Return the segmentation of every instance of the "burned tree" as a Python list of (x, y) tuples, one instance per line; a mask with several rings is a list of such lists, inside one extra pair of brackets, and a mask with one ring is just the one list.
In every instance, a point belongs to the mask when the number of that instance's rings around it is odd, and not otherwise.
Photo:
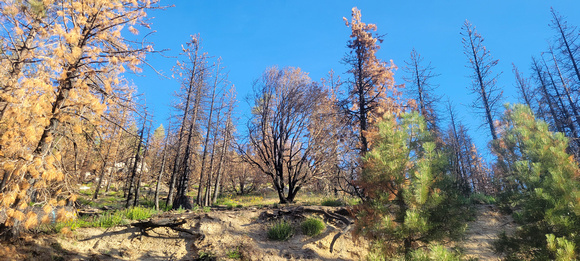
[(252, 97), (254, 104), (252, 116), (248, 123), (248, 143), (253, 153), (243, 150), (246, 160), (262, 172), (271, 178), (274, 187), (278, 194), (280, 203), (293, 202), (296, 195), (303, 185), (313, 177), (319, 174), (317, 166), (322, 163), (319, 158), (315, 157), (314, 141), (327, 133), (311, 131), (312, 115), (317, 113), (315, 108), (325, 94), (317, 85), (313, 84), (307, 75), (298, 68), (289, 68), (279, 69), (275, 67), (266, 70), (259, 80), (255, 82)]
[(485, 121), (489, 126), (491, 136), (494, 141), (498, 139), (497, 131), (494, 122), (494, 115), (498, 112), (503, 92), (495, 85), (499, 74), (495, 74), (491, 71), (498, 63), (499, 60), (494, 60), (489, 51), (483, 44), (484, 38), (475, 30), (475, 26), (466, 20), (462, 28), (462, 32), (464, 48), (464, 52), (469, 61), (468, 66), (473, 72), (471, 76), (473, 80), (472, 85), (469, 89), (478, 96), (471, 106), (481, 112), (484, 116)]

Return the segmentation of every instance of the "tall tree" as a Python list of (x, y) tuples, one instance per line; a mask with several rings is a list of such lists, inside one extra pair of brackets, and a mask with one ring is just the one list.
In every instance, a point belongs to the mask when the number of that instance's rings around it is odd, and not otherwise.
[[(161, 164), (158, 173), (155, 192), (154, 198), (155, 210), (159, 211), (159, 196), (162, 179), (166, 171), (166, 160), (168, 151), (169, 141), (171, 130), (171, 125), (169, 125), (167, 131), (166, 135), (163, 141), (163, 148), (161, 154)], [(161, 124), (160, 129), (162, 126)]]
[(376, 53), (380, 48), (379, 44), (382, 40), (381, 37), (372, 33), (378, 28), (373, 24), (366, 24), (361, 21), (361, 12), (356, 7), (352, 9), (352, 18), (350, 22), (345, 18), (343, 18), (347, 26), (351, 28), (350, 40), (346, 43), (349, 51), (342, 61), (348, 66), (348, 73), (352, 75), (348, 83), (348, 98), (343, 101), (343, 108), (352, 117), (352, 124), (356, 127), (359, 138), (359, 144), (358, 149), (361, 156), (364, 156), (369, 149), (369, 142), (368, 133), (371, 129), (371, 125), (379, 120), (384, 113), (393, 113), (399, 110), (396, 101), (398, 94), (394, 85), (393, 72), (394, 66), (392, 63), (388, 65), (377, 57)]
[[(23, 96), (22, 103), (17, 106), (2, 107), (4, 119), (15, 119), (24, 124), (17, 125), (0, 123), (10, 129), (2, 129), (0, 140), (3, 153), (2, 161), (3, 169), (11, 173), (0, 183), (5, 184), (0, 193), (0, 204), (14, 213), (8, 220), (19, 216), (30, 201), (40, 200), (46, 205), (45, 212), (49, 212), (51, 207), (66, 204), (64, 199), (75, 200), (63, 180), (70, 177), (64, 175), (61, 163), (68, 144), (76, 142), (69, 134), (71, 129), (82, 129), (86, 126), (97, 126), (107, 108), (106, 103), (126, 68), (139, 72), (139, 64), (153, 48), (145, 42), (126, 38), (124, 28), (136, 34), (140, 24), (147, 28), (146, 11), (156, 7), (158, 1), (141, 1), (119, 0), (111, 1), (90, 0), (81, 2), (75, 1), (2, 1), (2, 21), (16, 21), (13, 27), (3, 23), (13, 38), (12, 47), (2, 50), (4, 55), (20, 55), (23, 67), (12, 67), (13, 71), (22, 70), (18, 75), (31, 80), (18, 80), (18, 91), (10, 86), (10, 82), (0, 78), (0, 84), (8, 83), (6, 91), (15, 91)], [(4, 100), (5, 96), (0, 98), (0, 102), (13, 103), (18, 96)], [(18, 143), (18, 155), (12, 148)], [(17, 12), (25, 16), (15, 19)], [(91, 155), (87, 152), (84, 157), (89, 159)], [(93, 132), (94, 128), (85, 135), (88, 136)], [(22, 40), (22, 44), (13, 44)], [(3, 59), (4, 66), (8, 61)]]
[(550, 117), (552, 119), (553, 125), (558, 132), (564, 133), (563, 123), (558, 115), (557, 110), (557, 106), (550, 93), (548, 90), (548, 85), (542, 65), (537, 61), (535, 57), (532, 57), (532, 71), (534, 72), (535, 78), (539, 85), (538, 87), (542, 98), (539, 101), (539, 109), (542, 109), (541, 105), (547, 105)]
[(427, 123), (427, 127), (433, 134), (437, 136), (439, 131), (437, 126), (438, 120), (435, 104), (441, 99), (434, 93), (437, 86), (431, 83), (431, 79), (437, 76), (439, 76), (433, 72), (434, 69), (430, 62), (425, 64), (423, 57), (413, 48), (413, 49), (410, 55), (410, 60), (405, 62), (406, 66), (402, 69), (408, 74), (402, 78), (408, 83), (409, 87), (405, 89), (409, 96), (417, 102), (419, 112), (423, 116)]
[[(209, 152), (211, 133), (214, 127), (215, 120), (212, 117), (214, 111), (218, 89), (220, 87), (223, 85), (226, 79), (222, 74), (221, 59), (220, 57), (215, 65), (215, 73), (213, 81), (211, 93), (209, 102), (210, 102), (208, 113), (205, 137), (203, 145), (203, 151), (201, 161), (201, 165), (199, 181), (198, 186), (198, 192), (196, 200), (196, 203), (201, 206), (205, 206), (209, 204), (209, 194), (203, 196), (202, 193), (204, 188), (210, 189), (210, 185), (204, 182), (204, 176), (206, 176), (207, 180), (211, 180), (210, 176), (211, 174), (211, 166), (206, 173), (206, 160)], [(210, 153), (214, 153), (213, 148)], [(212, 157), (213, 160), (213, 154)]]
[(499, 60), (493, 59), (490, 52), (483, 44), (484, 38), (475, 30), (475, 26), (466, 20), (462, 28), (462, 40), (464, 47), (464, 53), (467, 57), (469, 62), (468, 66), (472, 71), (472, 85), (469, 89), (478, 96), (472, 104), (473, 108), (480, 110), (484, 117), (485, 121), (489, 127), (492, 139), (497, 140), (498, 136), (494, 120), (496, 114), (498, 113), (503, 92), (495, 85), (499, 74), (494, 74), (492, 70), (498, 63)]
[(515, 64), (512, 63), (512, 72), (514, 73), (516, 80), (516, 87), (521, 99), (528, 107), (533, 108), (532, 106), (534, 99), (533, 91), (530, 89), (529, 80), (525, 78), (521, 72), (518, 69)]
[(263, 173), (270, 177), (281, 203), (293, 202), (296, 195), (305, 184), (315, 176), (320, 174), (317, 167), (323, 163), (319, 159), (314, 157), (314, 141), (322, 135), (329, 136), (325, 133), (310, 131), (312, 115), (317, 113), (316, 107), (325, 93), (318, 86), (313, 84), (307, 74), (297, 68), (289, 68), (279, 69), (274, 67), (266, 70), (260, 79), (254, 83), (254, 90), (251, 98), (254, 102), (252, 117), (248, 123), (248, 141), (251, 151), (241, 150), (247, 160)]
[(217, 199), (220, 194), (222, 183), (222, 172), (223, 166), (227, 156), (227, 151), (230, 146), (231, 148), (231, 138), (233, 135), (233, 118), (233, 111), (235, 104), (236, 100), (236, 96), (233, 84), (228, 94), (229, 98), (228, 109), (226, 113), (226, 123), (222, 131), (223, 140), (221, 146), (218, 167), (216, 171), (216, 177), (214, 186), (214, 190), (212, 199), (212, 203), (216, 203)]
[(578, 55), (579, 55), (580, 44), (578, 41), (579, 34), (577, 32), (577, 28), (568, 24), (562, 16), (551, 7), (552, 20), (550, 25), (557, 33), (557, 47), (556, 47), (565, 58), (562, 60), (566, 60), (565, 64), (569, 65), (568, 68), (578, 81), (577, 84), (580, 84), (580, 78), (579, 59)]
[(398, 118), (391, 115), (384, 118), (379, 124), (379, 131), (375, 145), (365, 158), (366, 167), (360, 180), (368, 199), (357, 207), (357, 212), (356, 232), (379, 242), (379, 248), (387, 255), (393, 255), (398, 252), (403, 253), (408, 257), (412, 250), (418, 247), (417, 241), (427, 243), (433, 239), (434, 232), (441, 232), (447, 221), (437, 220), (434, 213), (448, 211), (439, 207), (446, 199), (446, 193), (440, 182), (445, 179), (447, 164), (443, 156), (435, 151), (435, 144), (425, 124), (424, 119), (416, 112), (411, 113), (404, 113)]
[[(178, 109), (183, 113), (182, 119), (179, 128), (179, 132), (175, 148), (173, 169), (170, 181), (169, 194), (166, 203), (168, 204), (173, 199), (173, 209), (181, 207), (186, 209), (192, 207), (188, 200), (186, 195), (188, 190), (191, 169), (189, 159), (193, 151), (191, 147), (194, 143), (193, 140), (201, 111), (202, 102), (205, 95), (205, 82), (207, 75), (207, 55), (201, 51), (201, 38), (198, 36), (192, 36), (192, 40), (187, 43), (186, 47), (182, 47), (182, 54), (185, 58), (183, 62), (178, 62), (178, 74), (181, 80), (182, 95), (184, 100)], [(176, 187), (176, 196), (172, 199), (171, 197), (174, 187)]]
[(561, 133), (550, 132), (547, 123), (535, 119), (529, 108), (518, 104), (508, 108), (503, 119), (505, 127), (505, 133), (494, 145), (499, 153), (507, 155), (500, 159), (512, 161), (502, 165), (509, 167), (505, 170), (520, 186), (512, 191), (513, 195), (509, 204), (514, 207), (516, 220), (521, 226), (513, 236), (504, 236), (498, 245), (500, 251), (508, 255), (510, 259), (565, 260), (577, 260), (580, 249), (578, 244), (579, 240), (580, 204), (580, 183), (577, 176), (580, 170), (574, 157), (567, 153), (568, 139)]

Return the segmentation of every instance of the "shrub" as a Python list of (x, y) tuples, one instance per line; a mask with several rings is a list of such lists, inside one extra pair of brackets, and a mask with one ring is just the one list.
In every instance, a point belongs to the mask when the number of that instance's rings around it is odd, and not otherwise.
[(344, 204), (341, 200), (337, 199), (324, 199), (321, 203), (322, 206), (330, 206), (334, 207), (343, 206)]
[(284, 220), (280, 221), (278, 221), (273, 224), (269, 229), (267, 234), (268, 238), (274, 240), (283, 241), (288, 239), (293, 236), (294, 232), (294, 229), (290, 223)]
[(301, 225), (302, 232), (307, 235), (313, 237), (318, 235), (325, 229), (325, 225), (324, 222), (319, 219), (315, 218), (308, 218), (302, 222)]

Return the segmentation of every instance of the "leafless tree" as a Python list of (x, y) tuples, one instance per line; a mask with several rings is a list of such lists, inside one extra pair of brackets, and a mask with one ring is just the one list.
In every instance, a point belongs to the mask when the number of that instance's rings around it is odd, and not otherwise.
[(461, 33), (463, 37), (464, 52), (469, 61), (468, 66), (473, 72), (471, 76), (473, 80), (472, 85), (469, 89), (478, 96), (471, 106), (483, 114), (485, 121), (489, 126), (491, 137), (496, 141), (498, 137), (496, 127), (494, 124), (494, 119), (499, 110), (503, 92), (495, 85), (499, 74), (493, 74), (492, 69), (498, 64), (498, 60), (493, 59), (490, 52), (483, 44), (484, 38), (475, 30), (475, 26), (466, 20), (462, 28), (463, 32)]
[(247, 161), (271, 178), (274, 187), (278, 194), (280, 203), (293, 202), (298, 191), (313, 177), (321, 174), (319, 166), (324, 163), (325, 158), (321, 157), (317, 154), (317, 148), (323, 144), (320, 140), (325, 136), (331, 136), (312, 125), (314, 115), (317, 115), (317, 106), (326, 93), (317, 85), (313, 84), (307, 75), (298, 68), (289, 68), (279, 69), (274, 67), (266, 70), (259, 80), (255, 82), (251, 98), (254, 102), (252, 117), (248, 123), (248, 143), (253, 153), (242, 150)]
[(417, 102), (418, 109), (420, 113), (425, 119), (428, 128), (431, 133), (437, 135), (439, 131), (437, 126), (438, 118), (436, 112), (436, 103), (441, 99), (435, 93), (436, 86), (430, 80), (438, 75), (433, 72), (434, 68), (429, 61), (426, 65), (423, 57), (413, 48), (409, 61), (405, 61), (406, 66), (403, 69), (407, 75), (402, 78), (408, 83), (408, 87), (404, 89), (408, 95)]

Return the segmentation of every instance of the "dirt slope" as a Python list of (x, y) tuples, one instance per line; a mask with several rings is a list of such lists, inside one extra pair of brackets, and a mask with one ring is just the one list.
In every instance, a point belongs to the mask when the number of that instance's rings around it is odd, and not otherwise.
[[(362, 239), (356, 240), (348, 233), (343, 234), (334, 244), (334, 252), (330, 253), (329, 248), (333, 237), (344, 229), (346, 225), (326, 219), (327, 226), (321, 235), (313, 238), (303, 235), (298, 228), (295, 235), (287, 241), (280, 242), (269, 240), (265, 234), (270, 223), (266, 214), (278, 211), (271, 209), (248, 208), (244, 209), (212, 211), (208, 213), (194, 213), (172, 214), (176, 216), (186, 217), (187, 222), (180, 227), (194, 234), (180, 232), (164, 227), (154, 228), (145, 235), (136, 227), (124, 226), (107, 229), (93, 228), (83, 228), (65, 234), (26, 236), (17, 243), (0, 247), (0, 260), (195, 260), (201, 256), (211, 256), (217, 259), (200, 259), (204, 260), (230, 260), (227, 255), (236, 252), (242, 255), (242, 260), (363, 260), (368, 253), (368, 242)], [(477, 219), (469, 223), (467, 232), (463, 241), (451, 245), (459, 245), (464, 251), (466, 259), (485, 260), (502, 260), (492, 249), (492, 243), (502, 231), (512, 234), (516, 227), (510, 216), (502, 215), (493, 205), (478, 205), (477, 210)], [(332, 211), (332, 208), (320, 207), (325, 211)], [(294, 220), (297, 228), (300, 218)], [(318, 214), (304, 213), (309, 216)]]
[(493, 241), (497, 239), (499, 234), (504, 231), (509, 234), (513, 233), (516, 227), (510, 215), (502, 215), (494, 205), (477, 205), (477, 219), (473, 222), (469, 222), (467, 232), (465, 236), (465, 240), (459, 244), (464, 250), (467, 259), (486, 260), (501, 260), (501, 257), (494, 253), (492, 246)]
[[(244, 260), (362, 260), (367, 255), (367, 241), (354, 241), (350, 233), (346, 233), (335, 242), (333, 254), (328, 250), (334, 235), (341, 231), (344, 225), (328, 223), (324, 233), (313, 238), (304, 235), (297, 229), (296, 234), (287, 241), (280, 242), (269, 240), (265, 234), (270, 223), (259, 216), (265, 209), (253, 209), (212, 211), (208, 213), (188, 213), (187, 223), (181, 226), (182, 229), (205, 235), (201, 237), (163, 227), (153, 229), (143, 236), (139, 228), (123, 226), (108, 229), (90, 228), (78, 229), (67, 236), (42, 236), (32, 240), (36, 248), (31, 250), (32, 254), (22, 256), (37, 260), (78, 260), (192, 260), (209, 253), (219, 260), (228, 260), (228, 254), (236, 251), (242, 255)], [(299, 220), (295, 220), (297, 228)]]

